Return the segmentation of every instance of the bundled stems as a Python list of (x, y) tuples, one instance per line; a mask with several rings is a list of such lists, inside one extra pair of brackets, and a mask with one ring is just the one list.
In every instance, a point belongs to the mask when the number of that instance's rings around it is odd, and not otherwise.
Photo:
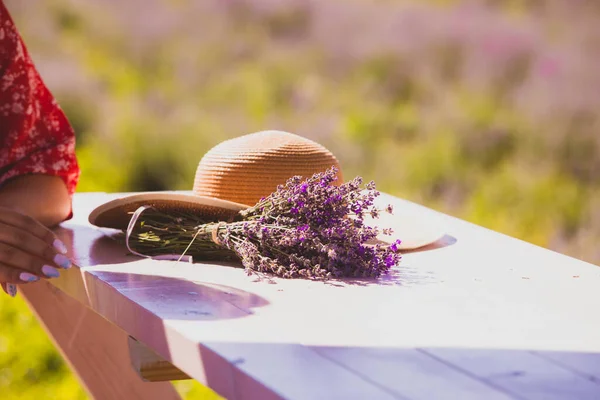
[[(399, 240), (390, 245), (370, 244), (379, 233), (377, 228), (364, 225), (364, 216), (368, 214), (376, 219), (382, 211), (373, 206), (374, 199), (379, 195), (373, 182), (366, 185), (366, 191), (361, 186), (362, 182), (359, 177), (338, 186), (334, 185), (337, 170), (333, 168), (302, 181), (300, 177), (293, 177), (255, 205), (239, 212), (239, 221), (231, 222), (205, 221), (190, 213), (163, 212), (153, 209), (147, 210), (139, 219), (139, 230), (128, 237), (129, 245), (145, 255), (184, 253), (203, 258), (239, 258), (248, 273), (266, 273), (286, 278), (295, 278), (299, 277), (321, 279), (345, 277), (378, 277), (400, 261), (401, 257), (398, 248)], [(384, 211), (393, 212), (389, 205)], [(387, 229), (384, 234), (392, 234)]]

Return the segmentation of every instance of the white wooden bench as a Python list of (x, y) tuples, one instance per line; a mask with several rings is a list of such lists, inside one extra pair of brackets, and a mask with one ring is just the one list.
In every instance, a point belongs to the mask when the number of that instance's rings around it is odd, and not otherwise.
[(68, 246), (76, 266), (56, 279), (23, 286), (19, 289), (92, 396), (98, 399), (174, 399), (179, 397), (167, 380), (194, 378), (230, 399), (600, 399), (600, 267), (552, 252), (393, 197), (394, 208), (444, 226), (446, 235), (432, 246), (405, 254), (400, 266), (381, 280), (336, 284), (298, 280), (277, 280), (276, 284), (255, 281), (240, 269), (225, 265), (148, 260), (129, 255), (123, 245), (112, 237), (115, 231), (97, 229), (87, 223), (87, 214), (96, 206), (118, 195), (86, 193), (74, 196), (75, 217), (56, 231)]

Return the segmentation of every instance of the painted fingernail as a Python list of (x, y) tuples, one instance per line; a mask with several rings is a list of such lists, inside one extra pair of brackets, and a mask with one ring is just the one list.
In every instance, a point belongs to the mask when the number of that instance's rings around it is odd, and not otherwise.
[(25, 282), (34, 282), (40, 279), (39, 278), (39, 277), (32, 274), (26, 272), (22, 272), (19, 276), (20, 280), (24, 281)]
[(55, 239), (53, 243), (53, 247), (58, 251), (63, 254), (66, 254), (67, 252), (67, 248), (63, 242), (58, 239)]
[(71, 267), (71, 262), (69, 258), (64, 255), (60, 254), (57, 254), (54, 258), (54, 262), (59, 266), (64, 269), (67, 269)]
[(15, 297), (17, 293), (17, 289), (16, 285), (8, 283), (9, 284), (6, 284), (7, 291), (8, 293), (11, 297)]
[(46, 276), (51, 277), (59, 277), (59, 271), (55, 268), (51, 266), (47, 265), (45, 265), (42, 267), (42, 271)]

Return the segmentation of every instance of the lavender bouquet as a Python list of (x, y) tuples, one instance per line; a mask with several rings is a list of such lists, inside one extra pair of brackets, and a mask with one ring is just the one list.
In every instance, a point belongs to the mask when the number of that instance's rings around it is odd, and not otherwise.
[[(293, 177), (255, 205), (240, 212), (235, 220), (230, 222), (204, 220), (188, 213), (166, 213), (150, 208), (138, 216), (135, 223), (137, 229), (129, 232), (127, 236), (128, 246), (147, 256), (170, 254), (186, 254), (202, 258), (212, 257), (217, 258), (234, 257), (239, 259), (248, 274), (264, 273), (286, 278), (305, 278), (322, 279), (346, 277), (378, 277), (398, 263), (401, 257), (398, 249), (399, 241), (388, 244), (374, 243), (379, 232), (377, 228), (364, 225), (364, 216), (369, 214), (376, 219), (382, 211), (392, 213), (392, 206), (380, 211), (374, 205), (374, 199), (379, 195), (373, 182), (366, 185), (366, 191), (361, 186), (363, 180), (359, 177), (338, 186), (334, 185), (337, 170), (332, 168), (325, 172), (317, 174), (303, 181), (300, 177)], [(384, 234), (392, 234), (391, 230), (384, 230)]]

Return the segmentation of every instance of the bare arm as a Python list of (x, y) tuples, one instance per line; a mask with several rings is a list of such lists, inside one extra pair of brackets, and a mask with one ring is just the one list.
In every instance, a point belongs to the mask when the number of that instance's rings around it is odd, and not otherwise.
[(52, 227), (67, 219), (71, 211), (71, 200), (64, 182), (60, 177), (47, 175), (23, 175), (10, 180), (0, 187), (0, 207), (13, 208), (24, 214), (28, 215), (48, 227)]
[(59, 277), (59, 269), (69, 268), (72, 262), (64, 255), (68, 249), (48, 228), (56, 225), (68, 218), (71, 212), (71, 200), (66, 186), (62, 178), (48, 175), (22, 175), (8, 181), (0, 187), (0, 285), (5, 292), (12, 296), (16, 294), (16, 284), (23, 284), (36, 281), (42, 278)]

